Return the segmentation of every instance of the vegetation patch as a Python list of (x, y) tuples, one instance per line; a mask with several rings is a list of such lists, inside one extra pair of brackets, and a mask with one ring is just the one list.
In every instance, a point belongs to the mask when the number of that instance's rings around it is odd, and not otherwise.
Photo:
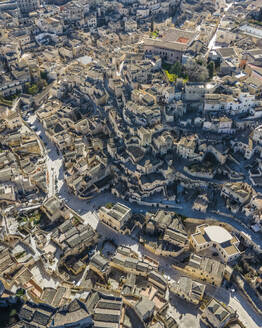
[(167, 70), (164, 70), (165, 73), (169, 81), (170, 83), (171, 81), (171, 83), (176, 81), (177, 78), (178, 77), (174, 74), (169, 73)]
[(159, 32), (160, 31), (156, 30), (152, 32), (151, 31), (150, 37), (154, 39), (158, 37), (159, 36)]
[(42, 217), (42, 213), (38, 211), (35, 211), (28, 214), (22, 216), (18, 216), (17, 219), (17, 220), (20, 224), (22, 223), (26, 224), (30, 224), (32, 226), (38, 225), (40, 222)]
[(168, 79), (171, 83), (176, 81), (177, 78), (180, 78), (184, 80), (184, 82), (206, 82), (211, 79), (212, 79), (215, 74), (215, 63), (211, 61), (207, 63), (206, 59), (200, 57), (196, 59), (188, 59), (184, 65), (178, 61), (173, 64), (169, 64), (165, 62), (162, 63), (162, 68), (166, 75)]
[(105, 205), (105, 206), (107, 209), (111, 209), (112, 208), (114, 204), (110, 202)]
[(32, 84), (28, 83), (27, 82), (25, 86), (26, 88), (26, 92), (31, 95), (36, 95), (39, 91), (39, 89), (37, 85), (33, 83)]
[(0, 327), (3, 328), (7, 328), (12, 326), (16, 324), (15, 323), (19, 321), (19, 319), (17, 313), (19, 313), (21, 306), (21, 301), (19, 301), (15, 304), (11, 304), (6, 307), (0, 307), (0, 314), (1, 322)]

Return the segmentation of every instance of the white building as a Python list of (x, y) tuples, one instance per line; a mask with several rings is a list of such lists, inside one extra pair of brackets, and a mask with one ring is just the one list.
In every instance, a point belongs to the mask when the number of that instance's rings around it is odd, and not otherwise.
[(93, 29), (97, 27), (97, 19), (95, 15), (91, 15), (93, 16), (88, 16), (86, 20), (87, 22), (88, 27), (91, 29)]
[(101, 221), (102, 221), (114, 229), (119, 230), (124, 226), (127, 221), (131, 218), (132, 212), (130, 208), (120, 203), (116, 203), (112, 208), (102, 207), (100, 208), (99, 213), (99, 217)]
[(139, 19), (147, 18), (148, 17), (150, 12), (149, 8), (145, 7), (141, 7), (137, 9), (136, 13), (136, 17)]
[(240, 204), (241, 205), (245, 205), (250, 200), (252, 193), (252, 189), (249, 184), (240, 182), (228, 182), (223, 185), (221, 191), (221, 196), (222, 196)]
[(5, 200), (13, 200), (13, 202), (16, 198), (15, 195), (15, 191), (13, 186), (11, 185), (1, 185), (0, 188), (0, 199)]
[(230, 143), (232, 147), (234, 152), (239, 152), (243, 154), (244, 158), (249, 159), (250, 159), (253, 154), (253, 150), (251, 145), (248, 143), (244, 143), (240, 141), (237, 141), (231, 140)]
[(63, 25), (60, 20), (57, 19), (53, 17), (49, 17), (45, 18), (41, 18), (35, 21), (36, 24), (42, 32), (51, 33), (55, 34), (60, 35), (63, 33)]
[(162, 94), (164, 98), (166, 103), (169, 104), (174, 100), (175, 96), (175, 89), (172, 87), (167, 87), (162, 90)]
[(255, 37), (262, 38), (262, 27), (257, 25), (254, 25), (246, 24), (242, 26), (241, 25), (240, 30), (243, 32), (251, 35)]
[(234, 115), (246, 113), (254, 113), (254, 108), (258, 103), (256, 99), (255, 100), (255, 95), (252, 95), (248, 93), (240, 93), (238, 97), (234, 98), (231, 96), (216, 94), (206, 94), (204, 100), (204, 110), (205, 112), (209, 112), (224, 111), (229, 112)]
[(221, 303), (214, 299), (212, 299), (207, 305), (201, 316), (201, 320), (211, 328), (223, 328), (228, 326), (229, 322), (233, 321), (237, 321), (236, 320), (238, 316), (236, 312), (229, 306), (224, 305), (226, 304)]
[(220, 226), (203, 224), (197, 227), (196, 232), (190, 236), (190, 241), (197, 253), (206, 249), (213, 249), (218, 252), (222, 260), (226, 263), (236, 259), (240, 254), (238, 247), (239, 241), (236, 237), (231, 235), (226, 229)]
[(234, 132), (234, 129), (232, 129), (232, 120), (226, 117), (222, 117), (221, 119), (220, 117), (220, 120), (218, 124), (218, 133), (221, 133), (230, 134)]
[(131, 19), (128, 19), (124, 22), (125, 32), (132, 32), (137, 30), (137, 22), (135, 20)]
[(253, 135), (253, 141), (257, 142), (258, 144), (262, 144), (262, 126), (259, 126), (254, 130)]
[(185, 86), (185, 92), (184, 97), (186, 101), (203, 101), (206, 90), (205, 85), (201, 83), (187, 83)]
[(183, 158), (186, 159), (200, 159), (201, 155), (195, 152), (197, 143), (198, 141), (197, 137), (194, 135), (190, 135), (192, 136), (182, 137), (176, 145), (177, 154)]
[(40, 1), (38, 0), (17, 0), (17, 5), (18, 7), (22, 13), (28, 13), (37, 9), (40, 7)]
[(189, 302), (197, 305), (203, 298), (205, 289), (205, 285), (191, 279), (192, 278), (185, 277), (181, 277), (180, 279), (171, 285), (170, 292), (180, 297)]
[(72, 21), (79, 21), (85, 17), (83, 16), (89, 12), (89, 4), (87, 3), (79, 3), (75, 1), (73, 1), (68, 4), (65, 9), (65, 15), (67, 15), (67, 18), (71, 20)]

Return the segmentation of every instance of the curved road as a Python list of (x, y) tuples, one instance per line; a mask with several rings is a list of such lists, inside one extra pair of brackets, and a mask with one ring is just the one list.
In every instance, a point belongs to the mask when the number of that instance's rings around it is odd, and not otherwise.
[[(41, 124), (34, 113), (32, 114), (28, 121), (31, 126), (41, 138), (45, 145), (44, 151), (46, 156), (47, 169), (49, 173), (49, 189), (48, 196), (50, 197), (57, 194), (59, 198), (64, 199), (66, 205), (83, 217), (84, 222), (89, 224), (101, 235), (113, 239), (119, 244), (125, 245), (130, 247), (140, 255), (147, 255), (159, 261), (159, 269), (163, 272), (170, 282), (176, 280), (178, 274), (170, 267), (173, 263), (172, 258), (168, 258), (159, 256), (155, 256), (147, 251), (132, 238), (121, 234), (100, 223), (96, 211), (96, 209), (107, 202), (114, 202), (119, 201), (126, 204), (135, 211), (144, 212), (153, 209), (149, 207), (132, 204), (115, 197), (109, 193), (104, 193), (89, 201), (82, 200), (69, 193), (64, 178), (63, 162), (62, 155), (58, 153), (54, 144), (49, 141)], [(240, 295), (236, 292), (233, 297), (229, 296), (228, 304), (237, 310), (241, 320), (246, 323), (248, 327), (256, 328), (261, 327), (258, 322), (262, 322), (261, 317), (254, 312), (250, 304)], [(208, 217), (210, 217), (230, 224), (241, 231), (245, 232), (250, 238), (259, 242), (259, 245), (262, 245), (261, 239), (251, 231), (245, 228), (240, 224), (230, 218), (222, 217), (217, 215), (213, 215)], [(194, 217), (203, 218), (203, 214), (194, 212), (188, 208), (178, 210), (177, 213), (190, 215), (190, 217)], [(191, 313), (191, 306), (188, 304), (188, 313)], [(57, 189), (54, 185), (57, 178)], [(215, 296), (219, 298), (219, 293)]]
[[(31, 126), (41, 138), (46, 145), (45, 149), (46, 157), (47, 169), (49, 173), (49, 191), (48, 196), (50, 197), (56, 194), (65, 201), (66, 205), (68, 206), (80, 215), (88, 223), (95, 229), (97, 228), (98, 220), (94, 213), (97, 208), (108, 202), (114, 202), (118, 201), (132, 208), (136, 212), (156, 211), (156, 208), (148, 206), (134, 204), (117, 198), (110, 193), (103, 193), (88, 201), (86, 200), (82, 200), (70, 193), (64, 180), (63, 159), (61, 153), (57, 153), (56, 147), (47, 137), (41, 123), (37, 118), (35, 114), (32, 114), (29, 119), (28, 122)], [(174, 209), (177, 213), (189, 217), (202, 219), (205, 217), (227, 223), (231, 225), (238, 230), (244, 233), (249, 239), (253, 241), (262, 249), (262, 239), (260, 233), (255, 233), (237, 221), (227, 216), (210, 213), (203, 214), (192, 210), (190, 205), (185, 203), (181, 210), (181, 206), (174, 204)], [(55, 180), (57, 177), (57, 191), (55, 187)]]

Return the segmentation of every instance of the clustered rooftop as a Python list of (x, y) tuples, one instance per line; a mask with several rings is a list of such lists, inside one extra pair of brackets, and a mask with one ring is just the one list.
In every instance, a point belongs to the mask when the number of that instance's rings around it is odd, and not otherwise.
[[(243, 225), (250, 235), (262, 230), (262, 52), (262, 1), (241, 1), (235, 2), (211, 1), (119, 0), (115, 1), (89, 0), (5, 0), (0, 2), (0, 202), (1, 217), (0, 242), (0, 304), (11, 306), (20, 298), (16, 327), (42, 328), (47, 327), (146, 328), (177, 328), (187, 324), (186, 319), (177, 315), (178, 297), (191, 312), (193, 305), (201, 307), (201, 316), (195, 316), (189, 324), (198, 327), (200, 320), (210, 328), (224, 328), (243, 320), (242, 313), (223, 303), (218, 292), (213, 299), (209, 290), (230, 286), (231, 277), (257, 311), (261, 312), (262, 286), (261, 255), (255, 238), (251, 238), (232, 227)], [(201, 212), (206, 221), (196, 221), (187, 217), (200, 217)], [(254, 320), (246, 324), (253, 328)]]

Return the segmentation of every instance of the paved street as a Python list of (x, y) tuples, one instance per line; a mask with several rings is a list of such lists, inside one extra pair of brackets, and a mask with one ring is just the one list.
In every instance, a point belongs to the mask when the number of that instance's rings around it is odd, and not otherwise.
[(200, 314), (198, 311), (197, 307), (176, 296), (172, 296), (170, 299), (170, 305), (167, 311), (169, 315), (173, 317), (177, 322), (178, 323), (180, 328), (207, 328), (204, 324), (200, 322)]
[[(56, 194), (62, 199), (64, 199), (66, 205), (81, 216), (86, 224), (90, 224), (102, 237), (112, 239), (118, 244), (129, 246), (141, 256), (146, 255), (159, 261), (159, 267), (171, 284), (180, 275), (170, 267), (173, 263), (173, 259), (154, 255), (148, 251), (129, 236), (124, 236), (118, 232), (111, 229), (105, 225), (100, 223), (97, 216), (96, 209), (107, 202), (114, 202), (119, 200), (109, 193), (104, 193), (89, 201), (82, 200), (69, 193), (64, 179), (64, 175), (62, 155), (58, 153), (55, 146), (48, 140), (42, 127), (35, 115), (31, 115), (30, 120), (31, 127), (36, 129), (36, 133), (40, 136), (42, 140), (46, 145), (45, 151), (49, 178), (48, 197), (52, 196)], [(250, 304), (236, 291), (232, 296), (225, 289), (221, 289), (214, 295), (219, 299), (237, 310), (241, 321), (249, 327), (256, 328), (261, 327), (262, 318), (254, 312)], [(176, 311), (176, 316), (182, 327), (192, 327), (193, 321), (192, 306), (183, 304), (179, 310), (179, 302), (176, 300), (172, 311)], [(261, 239), (250, 230), (245, 228), (239, 223), (229, 218), (213, 214), (209, 217), (215, 219), (231, 224), (236, 228), (245, 232), (248, 236), (262, 245)], [(203, 214), (194, 212), (187, 205), (176, 211), (189, 217), (196, 217), (203, 218)], [(120, 200), (121, 202), (126, 204), (131, 207), (134, 211), (143, 212), (150, 210), (150, 207), (136, 205)], [(199, 316), (197, 317), (198, 327), (200, 327)], [(57, 178), (57, 188), (56, 190), (55, 181)]]
[[(50, 142), (45, 133), (43, 128), (36, 115), (32, 114), (28, 122), (30, 123), (31, 127), (36, 129), (36, 133), (40, 136), (42, 141), (46, 144), (45, 150), (46, 156), (47, 168), (49, 176), (49, 185), (48, 189), (49, 191), (48, 195), (49, 197), (56, 194), (62, 198), (68, 206), (78, 213), (82, 218), (94, 228), (96, 228), (98, 221), (92, 213), (94, 210), (108, 202), (114, 202), (119, 201), (132, 208), (136, 212), (144, 212), (152, 210), (154, 211), (157, 209), (147, 206), (143, 206), (131, 203), (118, 199), (108, 192), (99, 195), (94, 199), (88, 200), (82, 200), (69, 193), (68, 189), (64, 180), (64, 174), (62, 154), (58, 153), (54, 144)], [(261, 236), (246, 228), (240, 223), (231, 218), (225, 216), (212, 213), (209, 213), (204, 215), (211, 219), (215, 219), (232, 225), (235, 228), (245, 233), (247, 237), (257, 243), (262, 250), (262, 241)], [(203, 214), (192, 210), (188, 203), (182, 207), (174, 203), (174, 208), (177, 213), (194, 218), (204, 218)], [(56, 190), (55, 181), (57, 177), (57, 193)]]
[[(68, 206), (82, 217), (86, 223), (89, 223), (95, 230), (97, 225), (98, 221), (97, 217), (93, 213), (94, 209), (100, 206), (105, 204), (105, 202), (111, 202), (116, 201), (116, 198), (109, 193), (99, 195), (94, 199), (90, 201), (80, 199), (69, 193), (67, 186), (64, 180), (64, 176), (63, 161), (62, 154), (58, 152), (55, 146), (47, 137), (41, 124), (35, 115), (31, 114), (28, 122), (36, 131), (39, 136), (45, 145), (45, 156), (47, 165), (48, 175), (49, 175), (48, 198), (56, 194), (59, 197), (64, 200), (66, 205)], [(56, 186), (55, 181), (58, 181)]]
[(222, 287), (220, 288), (215, 288), (211, 286), (207, 286), (206, 292), (211, 296), (230, 306), (235, 310), (236, 310), (239, 316), (240, 321), (247, 327), (257, 328), (262, 327), (262, 317), (256, 313), (251, 305), (238, 291), (232, 292)]
[(48, 198), (56, 194), (55, 185), (55, 179), (58, 178), (58, 190), (60, 190), (63, 184), (64, 178), (62, 155), (58, 154), (56, 148), (49, 140), (45, 134), (44, 130), (38, 119), (37, 120), (36, 115), (30, 115), (28, 122), (30, 124), (31, 128), (35, 129), (36, 133), (41, 139), (46, 146), (43, 149), (45, 156), (47, 168), (49, 179), (48, 194)]
[(217, 36), (217, 32), (220, 26), (221, 22), (223, 19), (226, 13), (232, 6), (234, 2), (228, 4), (227, 5), (225, 1), (225, 6), (226, 6), (224, 10), (224, 15), (221, 16), (219, 23), (213, 36), (209, 43), (208, 48), (208, 52), (207, 54), (209, 54), (209, 52), (215, 48), (215, 44)]
[(108, 0), (100, 1), (70, 0), (63, 1), (33, 0), (0, 1), (1, 76), (0, 81), (0, 167), (1, 269), (0, 292), (10, 295), (0, 302), (9, 309), (0, 315), (0, 328), (16, 325), (41, 326), (113, 326), (136, 328), (175, 326), (179, 328), (262, 328), (262, 69), (262, 0)]

